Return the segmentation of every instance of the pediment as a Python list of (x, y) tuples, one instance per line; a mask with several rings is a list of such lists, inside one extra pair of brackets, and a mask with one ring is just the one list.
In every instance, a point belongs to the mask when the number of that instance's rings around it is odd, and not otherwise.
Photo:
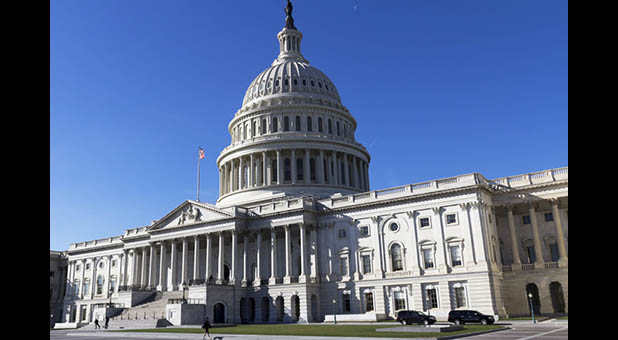
[(211, 204), (188, 200), (157, 221), (153, 225), (149, 227), (149, 230), (159, 230), (196, 224), (233, 217), (233, 214), (218, 208)]

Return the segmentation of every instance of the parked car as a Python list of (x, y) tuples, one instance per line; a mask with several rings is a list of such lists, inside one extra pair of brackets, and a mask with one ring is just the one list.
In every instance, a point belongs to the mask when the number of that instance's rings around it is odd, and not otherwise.
[(479, 323), (483, 325), (492, 324), (496, 321), (492, 315), (485, 315), (477, 311), (471, 310), (453, 310), (449, 312), (448, 321), (453, 323), (457, 325), (469, 323)]
[(411, 310), (402, 310), (397, 313), (397, 317), (396, 321), (401, 323), (404, 325), (418, 323), (416, 324), (430, 325), (436, 323), (436, 317), (429, 315), (427, 315), (422, 312)]

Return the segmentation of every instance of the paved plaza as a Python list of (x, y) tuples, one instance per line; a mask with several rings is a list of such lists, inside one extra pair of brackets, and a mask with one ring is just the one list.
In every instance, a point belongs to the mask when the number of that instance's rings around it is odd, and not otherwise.
[[(449, 337), (445, 335), (446, 338), (450, 340), (460, 339), (473, 340), (526, 340), (530, 339), (545, 340), (568, 340), (568, 322), (548, 322), (536, 324), (531, 324), (527, 322), (518, 322), (506, 325), (511, 329), (501, 331), (472, 336)], [(113, 339), (154, 339), (159, 340), (198, 339), (202, 339), (202, 334), (162, 333), (142, 333), (116, 332), (85, 330), (58, 330), (50, 332), (50, 340), (90, 340)], [(218, 336), (222, 336), (222, 340), (240, 340), (244, 339), (255, 340), (333, 340), (337, 337), (293, 336), (267, 335), (219, 335), (215, 332), (211, 333), (213, 340)], [(346, 340), (375, 340), (380, 338), (370, 337), (362, 338), (358, 337), (351, 337)], [(413, 338), (417, 340), (427, 339), (427, 340), (436, 338)]]

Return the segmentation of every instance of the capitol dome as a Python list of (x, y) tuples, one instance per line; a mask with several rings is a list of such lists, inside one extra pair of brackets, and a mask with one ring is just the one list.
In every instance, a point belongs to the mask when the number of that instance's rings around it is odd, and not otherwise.
[(320, 198), (336, 194), (348, 194), (369, 191), (369, 169), (370, 156), (365, 147), (354, 139), (357, 123), (344, 105), (334, 84), (325, 74), (310, 64), (301, 53), (302, 33), (295, 28), (290, 5), (285, 27), (277, 34), (280, 45), (279, 54), (269, 67), (258, 75), (249, 85), (240, 108), (235, 114), (228, 127), (232, 143), (223, 150), (217, 159), (220, 177), (220, 191), (217, 206), (222, 207), (256, 203), (288, 196), (309, 196)]

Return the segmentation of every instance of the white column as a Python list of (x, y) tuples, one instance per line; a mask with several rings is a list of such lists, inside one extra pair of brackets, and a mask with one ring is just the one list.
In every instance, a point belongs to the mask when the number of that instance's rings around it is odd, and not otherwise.
[(122, 263), (122, 275), (121, 273), (122, 278), (120, 283), (118, 284), (123, 286), (127, 286), (128, 282), (128, 268), (129, 252), (128, 248), (123, 250)]
[(212, 275), (212, 263), (211, 259), (212, 255), (212, 237), (210, 233), (206, 234), (206, 257), (205, 259), (206, 263), (205, 267), (206, 271), (205, 276), (205, 280), (208, 281)]
[(218, 284), (222, 284), (224, 279), (224, 233), (220, 231), (219, 236), (219, 243), (218, 270), (218, 274), (216, 283)]
[(69, 261), (68, 263), (67, 278), (67, 280), (66, 278), (67, 283), (65, 286), (65, 297), (69, 297), (71, 294), (71, 287), (73, 283), (73, 279), (74, 271), (75, 261)]
[(269, 284), (272, 285), (276, 284), (277, 274), (277, 263), (276, 258), (277, 260), (276, 247), (276, 232), (274, 228), (272, 228), (271, 231), (271, 275), (269, 279)]
[(317, 176), (319, 185), (320, 184), (325, 184), (324, 175), (324, 170), (325, 172), (324, 165), (324, 154), (323, 150), (320, 150), (319, 153), (318, 163), (319, 163), (317, 167), (318, 171), (318, 176)]
[(516, 233), (514, 220), (513, 213), (513, 205), (507, 205), (507, 216), (510, 234), (512, 247), (513, 259), (513, 264), (521, 266), (521, 261), (519, 251), (519, 245), (518, 238)]
[(105, 283), (104, 288), (105, 289), (104, 294), (108, 299), (110, 296), (109, 290), (110, 290), (111, 267), (111, 263), (112, 257), (113, 256), (109, 255), (106, 257), (107, 261), (107, 271)]
[(351, 186), (351, 183), (349, 171), (349, 164), (348, 155), (344, 153), (343, 152), (343, 156), (344, 172), (342, 178), (345, 180), (341, 182), (344, 183), (345, 186)]
[(340, 175), (340, 165), (338, 160), (336, 151), (334, 151), (333, 154), (333, 162), (332, 166), (334, 167), (334, 175), (335, 173), (334, 180), (334, 184), (337, 185), (341, 185)]
[(136, 254), (135, 252), (133, 249), (129, 250), (129, 258), (126, 260), (130, 260), (130, 266), (131, 270), (129, 276), (128, 269), (127, 267), (127, 276), (126, 274), (127, 280), (126, 285), (131, 286), (133, 286), (135, 281), (136, 269), (135, 271), (136, 265)]
[(176, 267), (177, 263), (177, 244), (175, 239), (172, 239), (171, 242), (170, 264), (171, 273), (170, 282), (168, 286), (168, 291), (172, 291), (177, 289), (177, 275), (176, 277), (177, 271)]
[(294, 184), (296, 183), (297, 176), (297, 172), (295, 151), (293, 148), (291, 151), (291, 175), (291, 183)]
[(267, 184), (267, 161), (266, 152), (262, 152), (262, 168), (261, 181), (260, 181), (262, 186), (266, 186)]
[(254, 159), (253, 154), (250, 154), (250, 161), (248, 179), (249, 183), (248, 184), (248, 188), (252, 188), (253, 187), (255, 182), (254, 175)]
[(180, 284), (188, 284), (187, 279), (187, 264), (188, 248), (187, 239), (185, 236), (182, 240), (182, 249), (181, 280)]
[(307, 149), (305, 151), (305, 155), (304, 174), (304, 183), (311, 183), (310, 170), (310, 151), (311, 150)]
[(154, 263), (155, 257), (154, 244), (150, 244), (149, 249), (150, 253), (149, 260), (149, 265), (148, 284), (148, 288), (150, 288), (154, 287), (154, 279), (155, 275), (154, 270)]
[(243, 234), (243, 278), (241, 282), (241, 287), (246, 287), (247, 283), (247, 257), (248, 237), (248, 233), (244, 233), (246, 234)]
[(238, 180), (238, 190), (241, 190), (243, 187), (243, 160), (241, 156), (239, 159), (239, 163)]
[(290, 250), (291, 252), (290, 243), (290, 228), (289, 224), (284, 226), (285, 232), (285, 263), (286, 273), (283, 280), (284, 284), (288, 284), (291, 283), (290, 270), (291, 261)]
[(261, 255), (262, 235), (261, 230), (258, 230), (256, 234), (256, 276), (254, 279), (253, 285), (256, 286), (260, 286), (261, 284)]
[(96, 282), (97, 262), (98, 257), (96, 257), (94, 258), (93, 259), (93, 266), (91, 282), (90, 291), (90, 299), (93, 299), (96, 292)]
[(306, 273), (306, 250), (305, 231), (305, 227), (304, 223), (300, 223), (299, 225), (300, 239), (300, 252), (301, 262), (299, 279), (298, 283), (305, 283), (307, 278)]
[(282, 174), (282, 165), (281, 154), (280, 150), (276, 150), (277, 162), (277, 184), (279, 185), (283, 183)]
[(556, 231), (556, 235), (559, 253), (559, 262), (563, 263), (567, 263), (568, 259), (566, 249), (564, 233), (563, 232), (561, 220), (558, 207), (558, 199), (551, 199), (552, 209), (552, 213), (555, 227)]
[(166, 248), (165, 241), (161, 241), (160, 244), (160, 254), (159, 278), (159, 282), (157, 286), (157, 290), (163, 291), (167, 289), (165, 282), (167, 268), (166, 253)]
[(544, 269), (544, 263), (539, 231), (536, 217), (535, 204), (531, 202), (528, 206), (532, 228), (534, 245), (535, 252), (536, 258), (535, 265), (543, 266)]
[(147, 282), (146, 280), (147, 276), (146, 267), (147, 269), (146, 256), (146, 247), (142, 247), (141, 254), (142, 265), (141, 276), (141, 287), (145, 287), (147, 286)]
[(316, 228), (318, 227), (314, 225), (310, 227), (310, 257), (311, 269), (310, 276), (312, 282), (317, 282), (318, 268), (319, 260), (318, 256), (317, 233)]
[(199, 277), (199, 236), (195, 235), (197, 236), (194, 236), (194, 251), (193, 272), (193, 279), (198, 281)]
[(83, 290), (85, 275), (85, 270), (86, 260), (84, 259), (85, 260), (81, 260), (80, 264), (81, 270), (80, 285), (78, 295), (80, 299), (84, 299), (85, 297)]
[(236, 269), (236, 252), (237, 234), (236, 230), (232, 230), (231, 247), (231, 253), (232, 251), (231, 258), (231, 262), (232, 260), (231, 266), (230, 277), (230, 281), (234, 286), (236, 283), (235, 273)]

